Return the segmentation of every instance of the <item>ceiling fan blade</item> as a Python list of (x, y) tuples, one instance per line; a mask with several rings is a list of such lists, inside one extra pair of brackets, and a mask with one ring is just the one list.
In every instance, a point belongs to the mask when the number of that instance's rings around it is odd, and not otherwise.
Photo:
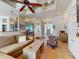
[(25, 4), (19, 11), (22, 11), (26, 6)]
[(28, 7), (32, 13), (36, 13), (35, 12), (32, 8), (32, 7), (28, 5)]
[(24, 3), (16, 0), (16, 2), (23, 4)]
[(42, 4), (36, 3), (30, 3), (31, 6), (35, 7), (44, 6)]
[(23, 0), (27, 2), (29, 0)]

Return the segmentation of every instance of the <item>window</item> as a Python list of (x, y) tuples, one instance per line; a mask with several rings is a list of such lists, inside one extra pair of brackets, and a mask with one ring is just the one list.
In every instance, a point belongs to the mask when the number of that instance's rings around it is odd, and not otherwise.
[(2, 21), (2, 23), (7, 23), (7, 19), (5, 18), (3, 18)]

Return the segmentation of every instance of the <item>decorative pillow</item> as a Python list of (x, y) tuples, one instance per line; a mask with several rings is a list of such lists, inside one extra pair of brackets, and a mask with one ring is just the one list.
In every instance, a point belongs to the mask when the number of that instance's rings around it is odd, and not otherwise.
[(19, 37), (18, 40), (19, 43), (22, 42), (26, 41), (26, 36), (17, 36)]

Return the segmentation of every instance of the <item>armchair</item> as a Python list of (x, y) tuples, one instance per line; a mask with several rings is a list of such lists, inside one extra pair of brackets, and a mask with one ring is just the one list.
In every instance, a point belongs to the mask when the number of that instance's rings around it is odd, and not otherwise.
[(58, 47), (58, 39), (54, 36), (49, 36), (49, 40), (47, 40), (47, 45), (52, 46), (50, 47), (54, 48)]

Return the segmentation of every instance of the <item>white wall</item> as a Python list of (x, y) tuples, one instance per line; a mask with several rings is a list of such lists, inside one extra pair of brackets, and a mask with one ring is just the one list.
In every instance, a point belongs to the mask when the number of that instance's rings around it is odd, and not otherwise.
[(7, 31), (11, 30), (10, 29), (10, 26), (9, 19), (11, 16), (11, 9), (13, 11), (12, 16), (13, 17), (15, 18), (16, 17), (18, 13), (15, 9), (15, 8), (12, 7), (5, 3), (0, 0), (0, 31), (2, 31), (2, 23), (3, 25), (2, 21), (5, 16), (7, 20), (7, 21), (8, 22), (3, 24), (7, 25)]
[(59, 36), (59, 31), (64, 30), (65, 30), (64, 25), (64, 17), (62, 16), (55, 16), (52, 20), (52, 24), (55, 25), (55, 30), (54, 28), (53, 33), (55, 36)]
[(16, 12), (15, 8), (12, 7), (5, 3), (0, 0), (0, 16), (10, 16), (11, 14), (11, 10), (13, 10), (14, 11), (13, 16), (16, 16), (17, 10)]
[[(45, 26), (50, 26), (52, 30), (51, 31), (51, 34), (53, 34), (54, 36), (59, 36), (59, 31), (61, 31), (61, 30), (65, 30), (64, 24), (65, 24), (64, 17), (63, 16), (56, 16), (51, 19), (52, 21), (51, 22), (45, 25), (45, 24), (43, 24), (45, 29)], [(38, 27), (38, 24), (35, 24), (35, 26), (34, 26), (35, 28)], [(55, 25), (55, 29), (53, 29), (53, 25)], [(35, 32), (37, 36), (38, 32)], [(51, 26), (50, 24), (52, 24)], [(39, 24), (41, 26), (40, 24)], [(36, 29), (35, 30), (36, 31)], [(49, 24), (49, 25), (48, 24)], [(40, 27), (41, 28), (41, 27)], [(46, 34), (46, 33), (45, 34)]]
[(8, 6), (8, 5), (1, 1), (0, 2), (0, 16), (7, 16), (11, 14), (9, 14), (12, 8)]
[(75, 58), (75, 59), (79, 59), (79, 37), (76, 36), (77, 30), (77, 15), (76, 11), (77, 13), (76, 4), (76, 0), (73, 0), (71, 4), (66, 12), (64, 16), (65, 22), (65, 23), (67, 26), (67, 30), (66, 30), (68, 33), (68, 45), (69, 49)]

